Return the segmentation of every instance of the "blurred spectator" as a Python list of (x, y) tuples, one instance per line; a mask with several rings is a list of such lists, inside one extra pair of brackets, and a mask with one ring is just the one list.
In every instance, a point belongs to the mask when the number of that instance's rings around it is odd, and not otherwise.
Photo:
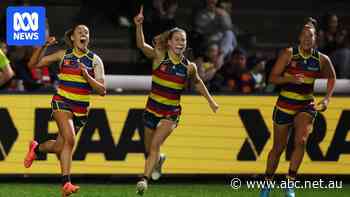
[(239, 91), (242, 93), (246, 94), (253, 93), (255, 89), (254, 90), (255, 85), (254, 82), (255, 84), (253, 77), (249, 71), (244, 71), (239, 77), (238, 83)]
[(345, 31), (341, 31), (337, 33), (336, 37), (336, 41), (337, 49), (332, 53), (330, 57), (335, 67), (337, 72), (337, 76), (340, 78), (350, 78), (350, 48), (349, 50), (350, 45), (349, 40), (349, 36)]
[(265, 71), (266, 66), (266, 62), (264, 59), (254, 58), (254, 61), (251, 62), (252, 66), (252, 68), (250, 72), (254, 81), (254, 92), (263, 92), (265, 87), (266, 87), (266, 81), (265, 83), (266, 78)]
[[(144, 26), (145, 38), (146, 43), (154, 43), (156, 37), (165, 32), (177, 26), (176, 23), (175, 17), (178, 6), (177, 0), (154, 0), (145, 2), (144, 8), (145, 16)], [(152, 63), (149, 58), (148, 58), (142, 53), (138, 49), (138, 62), (142, 64), (148, 65)], [(135, 43), (133, 45), (135, 48), (136, 44), (135, 36), (132, 36), (131, 40)]]
[[(251, 41), (247, 39), (256, 39), (252, 37), (254, 36), (250, 33), (240, 28), (232, 22), (231, 23), (232, 25), (231, 30), (232, 30), (234, 34), (236, 39), (240, 42), (240, 46), (242, 46), (241, 43), (242, 45), (241, 41), (248, 42), (246, 41)], [(232, 16), (233, 12), (233, 1), (231, 0), (220, 0), (218, 6), (223, 9), (227, 12), (229, 16)]]
[[(53, 86), (51, 89), (52, 83), (51, 77), (50, 75), (49, 68), (47, 67), (43, 67), (41, 68), (32, 68), (30, 69), (31, 73), (31, 77), (39, 86), (39, 84), (41, 85), (40, 90), (47, 89), (47, 88), (53, 90)], [(43, 49), (40, 47), (33, 47), (33, 51), (31, 56), (28, 62), (28, 64), (31, 64), (34, 54), (37, 53)]]
[(160, 33), (170, 29), (176, 26), (175, 17), (176, 12), (178, 7), (178, 3), (177, 0), (153, 0), (154, 12), (153, 11), (152, 23), (157, 24), (153, 26), (158, 29), (158, 33)]
[(1, 87), (5, 84), (14, 76), (14, 72), (11, 67), (10, 64), (10, 62), (3, 51), (1, 49), (0, 52), (0, 87)]
[(221, 90), (228, 91), (235, 91), (245, 93), (251, 93), (254, 89), (254, 81), (253, 77), (249, 71), (247, 67), (247, 55), (245, 51), (242, 49), (238, 48), (233, 51), (229, 60), (223, 67), (220, 72), (220, 76), (221, 74), (223, 78), (223, 89)]
[(178, 3), (177, 0), (153, 0), (152, 5), (150, 17), (149, 21), (146, 21), (145, 26), (145, 32), (147, 32), (146, 37), (146, 42), (147, 42), (151, 43), (152, 39), (156, 36), (160, 34), (177, 26), (176, 24), (175, 15), (178, 7)]
[(219, 7), (221, 7), (223, 9), (230, 15), (232, 14), (232, 5), (233, 7), (232, 2), (231, 0), (222, 0), (220, 1), (219, 2)]
[(220, 53), (219, 49), (217, 44), (211, 44), (208, 49), (206, 53), (206, 56), (197, 58), (196, 63), (198, 68), (198, 72), (201, 78), (208, 88), (210, 88), (210, 84), (209, 83), (219, 69), (222, 67), (224, 59), (222, 53)]
[(137, 5), (137, 0), (129, 0), (109, 1), (105, 1), (101, 2), (93, 0), (81, 0), (81, 5), (80, 9), (75, 18), (74, 24), (84, 24), (88, 26), (88, 27), (92, 27), (101, 22), (108, 20), (113, 24), (118, 24), (123, 27), (130, 27), (133, 16), (136, 14), (136, 9), (139, 9)]
[(318, 46), (320, 51), (324, 53), (330, 57), (335, 67), (335, 69), (339, 78), (350, 78), (350, 70), (348, 67), (350, 64), (350, 51), (348, 47), (349, 41), (347, 32), (341, 25), (338, 21), (337, 15), (328, 13), (322, 17), (321, 26), (318, 37)]
[(30, 58), (33, 50), (33, 47), (29, 46), (10, 46), (9, 49), (8, 56), (12, 63), (12, 65), (16, 74), (17, 90), (22, 91), (26, 90), (31, 91), (38, 89), (41, 86), (38, 84), (36, 84), (35, 80), (32, 79), (31, 72), (27, 67), (26, 65)]
[(328, 13), (323, 16), (322, 16), (320, 29), (318, 35), (318, 46), (321, 51), (322, 52), (328, 55), (332, 53), (336, 48), (335, 41), (336, 35), (340, 28), (338, 21), (338, 17), (334, 14)]
[(196, 52), (195, 56), (200, 56), (200, 52), (203, 48), (207, 48), (211, 43), (215, 43), (219, 45), (219, 48), (225, 57), (232, 52), (237, 45), (237, 41), (235, 36), (232, 30), (232, 24), (231, 17), (224, 9), (217, 7), (218, 0), (207, 0), (207, 6), (197, 14), (194, 20), (194, 29), (197, 39), (196, 43), (193, 43), (193, 47), (199, 47), (199, 51)]

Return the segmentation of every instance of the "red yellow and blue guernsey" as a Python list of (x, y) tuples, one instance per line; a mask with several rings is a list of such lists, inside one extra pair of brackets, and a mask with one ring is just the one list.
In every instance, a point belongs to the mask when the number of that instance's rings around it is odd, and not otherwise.
[(91, 76), (94, 76), (93, 66), (94, 54), (93, 52), (89, 51), (84, 54), (79, 55), (72, 49), (68, 49), (65, 54), (61, 62), (60, 67), (60, 71), (58, 76), (59, 80), (57, 91), (52, 100), (52, 108), (54, 111), (57, 110), (69, 111), (73, 113), (74, 117), (73, 121), (75, 125), (78, 129), (83, 126), (86, 122), (87, 117), (90, 98), (90, 94), (92, 90), (92, 88), (84, 78), (82, 75), (81, 70), (79, 66), (79, 62), (84, 64), (87, 68), (88, 71)]
[(314, 106), (314, 97), (313, 92), (314, 84), (315, 80), (321, 76), (320, 53), (316, 50), (312, 50), (311, 55), (307, 56), (302, 55), (298, 47), (293, 47), (293, 55), (291, 61), (287, 66), (283, 74), (285, 76), (303, 76), (305, 81), (301, 84), (294, 84), (290, 83), (284, 84), (281, 88), (280, 94), (278, 99), (276, 105), (273, 117), (274, 121), (278, 124), (285, 124), (292, 123), (294, 116), (299, 112), (306, 112), (315, 117), (316, 113)]
[(180, 61), (175, 63), (169, 56), (166, 52), (165, 57), (159, 65), (153, 65), (152, 78), (152, 82), (151, 91), (147, 103), (145, 111), (144, 118), (145, 126), (152, 129), (155, 129), (161, 119), (169, 119), (178, 122), (179, 116), (181, 113), (180, 98), (183, 91), (185, 87), (187, 79), (187, 66), (189, 62), (184, 56)]

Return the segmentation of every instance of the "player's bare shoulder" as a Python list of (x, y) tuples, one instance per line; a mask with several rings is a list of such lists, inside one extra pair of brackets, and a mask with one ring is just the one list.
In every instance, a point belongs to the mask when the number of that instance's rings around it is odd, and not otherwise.
[(279, 60), (280, 60), (285, 63), (287, 64), (292, 60), (293, 54), (293, 47), (286, 47), (288, 48), (284, 48), (281, 52), (279, 56)]
[(321, 52), (319, 52), (319, 56), (321, 64), (325, 62), (330, 62), (331, 61), (328, 55), (325, 54)]
[(288, 47), (286, 48), (282, 51), (283, 55), (287, 56), (288, 57), (292, 57), (293, 53), (293, 47)]

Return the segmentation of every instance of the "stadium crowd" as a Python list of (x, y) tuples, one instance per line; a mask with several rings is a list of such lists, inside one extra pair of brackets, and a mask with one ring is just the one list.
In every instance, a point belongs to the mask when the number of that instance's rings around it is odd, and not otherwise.
[[(267, 79), (271, 69), (275, 62), (281, 48), (277, 46), (275, 55), (266, 55), (263, 50), (257, 51), (241, 43), (246, 42), (247, 34), (239, 29), (232, 21), (232, 1), (224, 0), (206, 0), (203, 5), (195, 8), (189, 16), (192, 29), (188, 30), (188, 51), (191, 55), (191, 60), (196, 63), (201, 77), (211, 92), (229, 92), (249, 94), (254, 93), (274, 92), (276, 88), (268, 83)], [(28, 92), (43, 91), (53, 91), (57, 83), (58, 64), (49, 68), (37, 68), (29, 69), (28, 65), (37, 46), (7, 46), (4, 35), (2, 32), (0, 39), (1, 52), (0, 61), (10, 65), (15, 74), (10, 76), (10, 80), (0, 86), (1, 91), (24, 91)], [(317, 38), (317, 48), (330, 57), (335, 67), (338, 78), (350, 79), (350, 47), (348, 31), (341, 18), (333, 13), (326, 13), (322, 16), (315, 16), (319, 19)], [(176, 14), (180, 6), (178, 0), (154, 0), (148, 1), (145, 6), (149, 11), (145, 18), (146, 42), (151, 43), (154, 36), (177, 25)], [(125, 10), (132, 10), (137, 4), (137, 0), (131, 0), (118, 6), (118, 10), (124, 10), (115, 15), (115, 9), (100, 9), (93, 6), (92, 1), (82, 0), (81, 8), (75, 22), (87, 22), (93, 18), (79, 18), (83, 13), (100, 12), (109, 12), (105, 17), (116, 18), (120, 26), (131, 28), (133, 12)], [(48, 39), (55, 33), (50, 32), (48, 21), (47, 23), (46, 38)], [(4, 22), (6, 17), (4, 11), (0, 19)], [(187, 89), (191, 90), (191, 83)]]

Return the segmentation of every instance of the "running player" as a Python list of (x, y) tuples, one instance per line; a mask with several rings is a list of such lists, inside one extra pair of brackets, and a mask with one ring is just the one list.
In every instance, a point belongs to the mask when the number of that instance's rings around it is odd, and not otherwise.
[(143, 7), (141, 7), (139, 14), (133, 18), (136, 25), (136, 37), (137, 47), (140, 48), (147, 57), (153, 60), (152, 71), (152, 85), (151, 92), (149, 96), (144, 114), (145, 134), (145, 144), (147, 157), (145, 164), (144, 175), (138, 183), (136, 188), (138, 194), (142, 195), (144, 191), (148, 188), (148, 182), (152, 172), (158, 171), (153, 178), (159, 178), (161, 166), (164, 161), (165, 157), (160, 154), (160, 147), (178, 124), (181, 112), (180, 99), (181, 94), (184, 89), (187, 80), (193, 80), (197, 89), (207, 100), (213, 112), (217, 112), (218, 106), (207, 90), (204, 84), (200, 78), (195, 64), (188, 61), (184, 54), (186, 47), (186, 32), (179, 28), (174, 28), (156, 37), (154, 48), (146, 43), (145, 44), (142, 24), (144, 19), (143, 14)]
[[(279, 96), (273, 113), (274, 129), (273, 146), (268, 156), (265, 180), (272, 180), (278, 165), (280, 157), (287, 144), (290, 127), (295, 130), (294, 147), (291, 158), (289, 170), (287, 178), (292, 181), (296, 179), (297, 173), (304, 156), (305, 148), (309, 133), (312, 131), (314, 120), (318, 111), (324, 111), (326, 110), (333, 92), (336, 78), (333, 66), (328, 56), (321, 53), (315, 49), (316, 31), (315, 25), (312, 21), (308, 21), (303, 27), (299, 39), (299, 46), (285, 49), (285, 50), (278, 59), (270, 75), (269, 81), (274, 84), (281, 85), (281, 91)], [(314, 81), (318, 78), (324, 78), (328, 79), (327, 86), (327, 95), (315, 106), (314, 102), (313, 89)], [(295, 195), (293, 188), (288, 188), (286, 191), (286, 197), (294, 197)], [(269, 196), (270, 188), (264, 188), (259, 195), (265, 197)]]
[(55, 62), (60, 61), (59, 84), (56, 94), (52, 98), (51, 106), (53, 111), (52, 115), (56, 122), (59, 130), (56, 140), (49, 140), (40, 144), (33, 140), (30, 144), (28, 152), (24, 162), (24, 167), (29, 168), (35, 159), (37, 154), (41, 152), (50, 153), (54, 153), (58, 155), (60, 162), (62, 174), (62, 196), (67, 196), (78, 191), (79, 186), (73, 185), (70, 179), (72, 159), (72, 152), (75, 142), (75, 135), (85, 124), (87, 120), (88, 110), (91, 91), (95, 90), (99, 95), (104, 96), (106, 91), (104, 80), (104, 69), (102, 61), (97, 55), (88, 49), (89, 39), (89, 29), (84, 25), (78, 25), (66, 32), (66, 40), (71, 49), (66, 50), (60, 50), (48, 56), (42, 57), (47, 47), (56, 42), (52, 37), (45, 46), (33, 53), (32, 61), (28, 65), (30, 68), (48, 66)]

